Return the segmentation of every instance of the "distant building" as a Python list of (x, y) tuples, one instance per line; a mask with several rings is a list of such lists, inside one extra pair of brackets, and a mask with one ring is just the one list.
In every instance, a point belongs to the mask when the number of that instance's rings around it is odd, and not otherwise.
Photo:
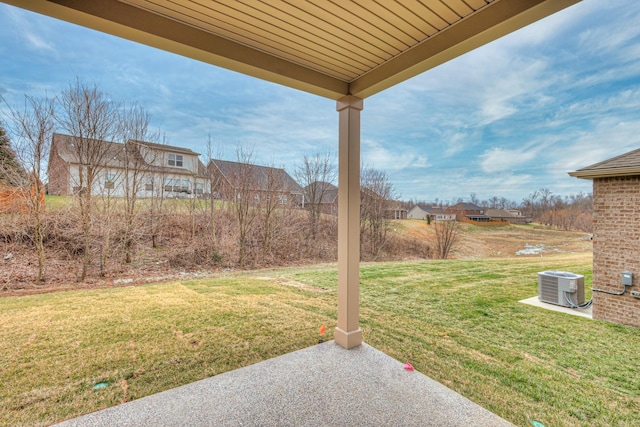
[(491, 220), (491, 218), (485, 214), (485, 210), (483, 208), (476, 205), (472, 203), (459, 203), (452, 206), (446, 208), (445, 212), (456, 214), (457, 220), (460, 221), (466, 219), (471, 221), (482, 222), (487, 222)]
[(456, 213), (447, 213), (444, 208), (440, 207), (436, 207), (420, 203), (411, 208), (407, 213), (407, 218), (412, 219), (420, 219), (432, 221), (456, 221)]
[(527, 224), (531, 222), (531, 218), (521, 215), (520, 211), (515, 210), (493, 209), (486, 209), (485, 215), (489, 217), (491, 221), (501, 221), (508, 222), (512, 224)]
[(279, 204), (298, 206), (302, 204), (304, 192), (300, 185), (283, 169), (238, 162), (213, 159), (207, 167), (212, 181), (212, 187), (215, 197), (226, 200), (232, 201), (236, 200), (244, 194), (253, 198), (252, 203), (258, 204), (266, 197), (278, 197)]
[(337, 215), (338, 197), (338, 187), (330, 183), (322, 181), (316, 181), (304, 187), (304, 193), (303, 208), (310, 204), (316, 204), (320, 205), (320, 212), (333, 215)]
[[(204, 166), (199, 159), (199, 154), (185, 148), (141, 141), (130, 140), (125, 143), (121, 143), (98, 140), (81, 140), (77, 137), (55, 133), (53, 137), (48, 167), (48, 193), (55, 195), (71, 195), (85, 190), (85, 179), (81, 177), (89, 166), (98, 166), (100, 171), (91, 188), (91, 194), (123, 197), (128, 184), (130, 191), (135, 181), (137, 197), (159, 197), (174, 198), (197, 197), (203, 195), (210, 184)], [(79, 158), (79, 144), (93, 145), (100, 144), (103, 154), (95, 161), (95, 165), (82, 164), (83, 160)]]
[(395, 204), (390, 207), (385, 209), (384, 215), (386, 219), (407, 219), (408, 211), (398, 204)]

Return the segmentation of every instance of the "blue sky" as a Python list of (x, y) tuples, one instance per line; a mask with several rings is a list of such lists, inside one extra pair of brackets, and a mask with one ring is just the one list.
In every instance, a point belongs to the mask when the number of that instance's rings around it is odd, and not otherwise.
[[(433, 201), (468, 200), (471, 192), (481, 199), (503, 197), (517, 201), (543, 186), (559, 196), (591, 191), (591, 182), (567, 176), (571, 171), (640, 147), (640, 3), (636, 0), (585, 0), (580, 3), (365, 100), (362, 115), (362, 163), (386, 171), (400, 198)], [(10, 105), (21, 105), (24, 96), (55, 96), (77, 78), (96, 85), (117, 100), (139, 100), (151, 115), (152, 127), (161, 131), (167, 144), (188, 147), (203, 154), (209, 134), (220, 157), (234, 161), (237, 146), (252, 149), (256, 163), (284, 167), (292, 174), (304, 155), (337, 151), (337, 115), (334, 101), (259, 80), (6, 5), (0, 3), (0, 93)]]

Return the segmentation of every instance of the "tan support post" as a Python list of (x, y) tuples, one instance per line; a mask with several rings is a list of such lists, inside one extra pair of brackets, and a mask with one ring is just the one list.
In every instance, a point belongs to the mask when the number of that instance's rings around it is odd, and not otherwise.
[(347, 96), (337, 101), (337, 110), (339, 114), (339, 152), (338, 179), (339, 183), (338, 204), (338, 312), (337, 325), (334, 336), (336, 343), (347, 349), (352, 348), (362, 343), (362, 332), (359, 326), (359, 282), (360, 234), (360, 112), (363, 108), (363, 99), (352, 96)]

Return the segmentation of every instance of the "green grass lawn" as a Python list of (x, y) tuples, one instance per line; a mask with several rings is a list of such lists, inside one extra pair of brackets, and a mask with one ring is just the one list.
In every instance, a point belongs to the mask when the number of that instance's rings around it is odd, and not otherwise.
[(45, 206), (47, 210), (52, 211), (58, 210), (66, 208), (71, 205), (72, 201), (73, 201), (71, 196), (63, 196), (45, 195)]
[[(335, 326), (337, 272), (333, 265), (244, 273), (206, 280), (168, 283), (94, 291), (77, 291), (0, 299), (0, 425), (45, 425), (131, 400), (316, 344), (321, 323), (328, 325), (328, 340)], [(409, 361), (420, 371), (518, 425), (529, 426), (534, 419), (548, 426), (636, 426), (640, 417), (640, 329), (591, 320), (520, 304), (518, 300), (537, 295), (537, 272), (550, 269), (584, 273), (588, 289), (591, 283), (591, 258), (587, 254), (504, 259), (363, 264), (361, 271), (361, 321), (365, 342), (401, 361)], [(93, 390), (98, 382), (108, 382), (108, 387)]]

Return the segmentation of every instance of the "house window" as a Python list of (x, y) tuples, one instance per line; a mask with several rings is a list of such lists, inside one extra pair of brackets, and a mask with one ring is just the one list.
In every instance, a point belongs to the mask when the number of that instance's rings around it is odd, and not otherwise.
[(201, 195), (205, 192), (203, 190), (204, 188), (203, 183), (198, 182), (195, 184), (196, 194)]
[(284, 205), (288, 203), (288, 197), (285, 195), (280, 194), (279, 197), (280, 204), (282, 204)]
[(185, 193), (191, 193), (190, 188), (190, 184), (188, 180), (184, 179), (180, 181), (180, 186), (179, 191)]
[(174, 190), (174, 181), (177, 181), (168, 177), (167, 179), (165, 179), (164, 187), (164, 191), (169, 192), (173, 192)]
[(168, 157), (168, 166), (181, 167), (183, 167), (183, 156), (181, 155), (173, 154), (169, 154)]
[(146, 179), (145, 186), (145, 190), (148, 191), (153, 191), (153, 186), (154, 188), (153, 181), (153, 177), (147, 177)]
[(114, 188), (115, 174), (111, 172), (107, 172), (105, 175), (105, 189), (112, 189)]

